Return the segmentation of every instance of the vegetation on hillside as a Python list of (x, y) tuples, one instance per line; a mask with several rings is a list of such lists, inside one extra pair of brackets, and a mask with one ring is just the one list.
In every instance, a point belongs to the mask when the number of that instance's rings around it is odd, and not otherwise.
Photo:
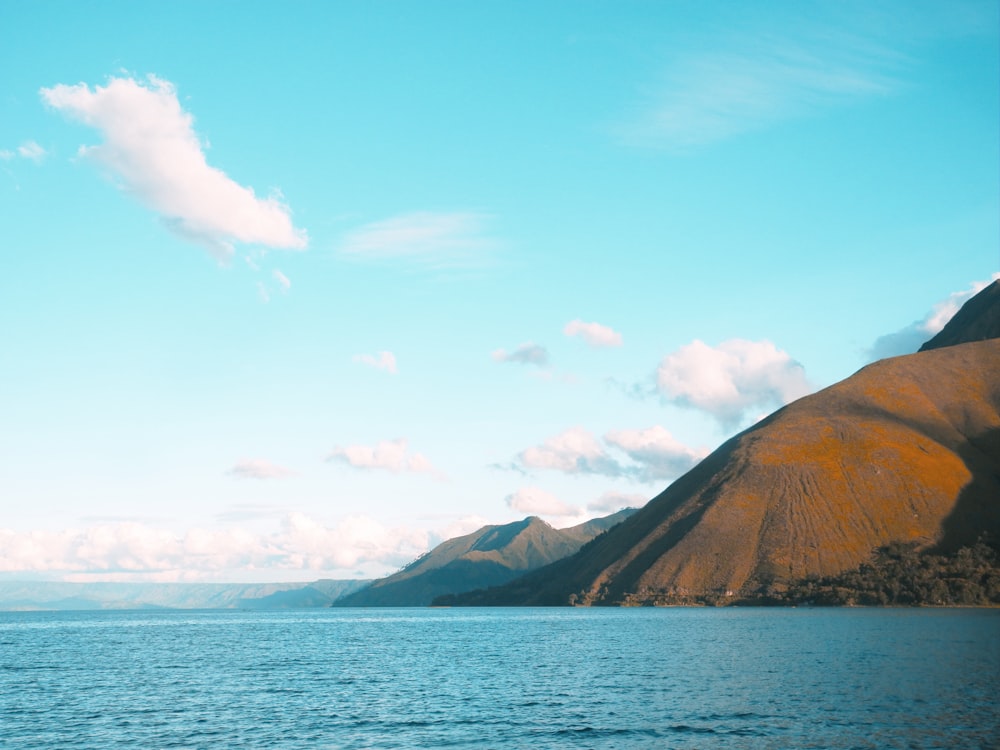
[(836, 576), (805, 579), (794, 584), (783, 592), (772, 590), (766, 592), (761, 602), (778, 604), (923, 606), (979, 606), (1000, 605), (1000, 553), (995, 545), (983, 540), (973, 546), (964, 547), (949, 555), (920, 552), (916, 544), (894, 543), (878, 549), (870, 562)]
[(937, 554), (919, 550), (916, 543), (895, 542), (875, 550), (870, 561), (854, 569), (833, 576), (804, 578), (791, 584), (775, 583), (751, 592), (718, 592), (679, 595), (648, 592), (627, 595), (622, 604), (626, 606), (809, 606), (1000, 606), (1000, 545), (984, 536), (977, 544), (963, 547), (951, 554)]

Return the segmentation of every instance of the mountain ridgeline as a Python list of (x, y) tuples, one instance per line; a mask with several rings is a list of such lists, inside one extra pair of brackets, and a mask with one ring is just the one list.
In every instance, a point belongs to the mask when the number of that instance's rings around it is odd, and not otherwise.
[[(627, 520), (582, 548), (578, 553), (502, 586), (438, 600), (439, 605), (600, 605), (823, 601), (829, 603), (1000, 603), (996, 547), (1000, 534), (1000, 311), (1000, 282), (995, 282), (967, 303), (946, 327), (918, 353), (877, 361), (837, 384), (792, 403), (728, 441)], [(898, 602), (884, 594), (903, 585), (886, 577), (910, 574), (918, 558), (930, 573), (912, 586), (913, 596)], [(929, 585), (934, 576), (965, 577), (951, 588)]]
[(624, 509), (614, 514), (565, 529), (556, 529), (537, 517), (530, 517), (514, 523), (486, 526), (470, 534), (445, 541), (398, 572), (334, 602), (332, 606), (428, 606), (436, 597), (455, 594), (479, 588), (501, 585), (525, 573), (573, 554), (584, 544), (631, 515), (634, 509)]

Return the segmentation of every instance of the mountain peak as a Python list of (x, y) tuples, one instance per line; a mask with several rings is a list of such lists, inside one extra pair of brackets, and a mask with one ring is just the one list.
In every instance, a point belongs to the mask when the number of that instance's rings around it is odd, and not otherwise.
[(532, 516), (506, 524), (485, 526), (470, 534), (445, 541), (397, 573), (376, 581), (364, 589), (337, 601), (335, 606), (426, 606), (436, 597), (451, 595), (477, 588), (503, 584), (522, 574), (571, 555), (593, 538), (630, 515), (631, 511), (626, 510), (567, 529), (556, 529), (539, 517)]
[(995, 338), (1000, 338), (1000, 280), (996, 280), (966, 302), (941, 331), (919, 348), (921, 352), (959, 344)]

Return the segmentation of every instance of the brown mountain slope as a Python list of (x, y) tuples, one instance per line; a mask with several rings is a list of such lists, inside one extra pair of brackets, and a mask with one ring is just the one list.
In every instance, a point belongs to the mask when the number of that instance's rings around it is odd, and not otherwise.
[(838, 384), (791, 404), (727, 442), (636, 514), (565, 561), (548, 566), (488, 595), (461, 597), (452, 603), (536, 604), (666, 602), (698, 597), (748, 596), (810, 576), (829, 576), (855, 567), (868, 559), (874, 549), (898, 540), (946, 550), (973, 543), (983, 531), (1000, 532), (1000, 339), (947, 347), (877, 362)]
[(332, 606), (427, 606), (437, 596), (460, 593), (481, 587), (499, 585), (527, 572), (574, 554), (584, 544), (634, 513), (634, 509), (625, 509), (609, 516), (564, 529), (556, 529), (536, 516), (509, 524), (485, 526), (470, 534), (445, 541), (401, 570), (335, 602)]

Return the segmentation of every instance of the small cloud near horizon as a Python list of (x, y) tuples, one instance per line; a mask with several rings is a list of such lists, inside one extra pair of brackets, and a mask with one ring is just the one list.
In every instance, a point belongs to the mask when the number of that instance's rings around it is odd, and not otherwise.
[(269, 479), (284, 478), (295, 475), (293, 471), (264, 459), (246, 459), (240, 461), (226, 472), (238, 478), (249, 479)]
[(580, 509), (563, 501), (551, 493), (536, 487), (524, 487), (505, 497), (505, 503), (514, 511), (532, 516), (574, 517), (580, 515)]
[(623, 343), (622, 334), (609, 327), (596, 322), (587, 322), (577, 319), (566, 324), (563, 330), (564, 336), (581, 338), (592, 348), (622, 347)]
[(939, 333), (964, 304), (970, 299), (995, 281), (1000, 280), (1000, 273), (994, 273), (988, 280), (972, 282), (968, 289), (952, 293), (946, 298), (934, 304), (924, 317), (895, 332), (879, 337), (865, 353), (867, 359), (871, 362), (884, 358), (915, 353), (925, 343)]
[(408, 440), (402, 438), (382, 441), (373, 446), (356, 445), (337, 447), (327, 456), (326, 461), (342, 463), (360, 470), (382, 470), (393, 474), (410, 473), (424, 473), (440, 480), (445, 479), (445, 475), (439, 470), (421, 453), (408, 453)]
[(549, 353), (545, 347), (529, 342), (520, 345), (510, 353), (501, 348), (492, 352), (491, 356), (493, 360), (499, 363), (512, 363), (545, 367), (549, 362)]
[(375, 369), (384, 371), (393, 374), (397, 374), (397, 361), (395, 355), (389, 351), (380, 351), (377, 355), (363, 354), (353, 355), (352, 361)]

